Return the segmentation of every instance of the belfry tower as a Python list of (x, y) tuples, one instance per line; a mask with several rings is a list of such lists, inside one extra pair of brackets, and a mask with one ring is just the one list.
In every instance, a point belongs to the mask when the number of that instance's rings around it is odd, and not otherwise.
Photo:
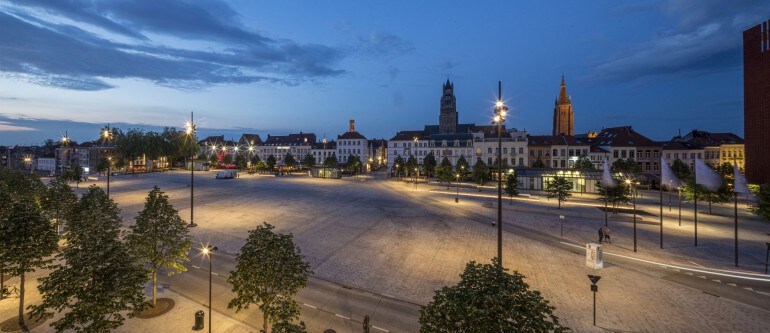
[(553, 135), (565, 135), (574, 136), (574, 115), (571, 103), (571, 98), (567, 93), (563, 74), (562, 77), (559, 95), (555, 102), (553, 121)]
[(448, 79), (443, 86), (443, 95), (441, 98), (440, 105), (439, 133), (444, 134), (457, 132), (458, 122), (458, 114), (456, 108), (456, 98), (453, 91), (454, 86)]

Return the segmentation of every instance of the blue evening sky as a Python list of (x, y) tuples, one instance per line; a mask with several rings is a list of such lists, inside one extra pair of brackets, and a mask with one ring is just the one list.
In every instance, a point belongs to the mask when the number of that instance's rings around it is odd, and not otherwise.
[(33, 144), (68, 133), (76, 141), (95, 139), (101, 126), (109, 122), (121, 127), (181, 126), (192, 110), (201, 127), (200, 136), (222, 134), (237, 140), (240, 133), (279, 134), (303, 131), (334, 138), (346, 130), (348, 119), (356, 119), (357, 130), (369, 138), (390, 138), (399, 130), (420, 129), (426, 124), (437, 124), (442, 83), (449, 79), (455, 83), (460, 122), (488, 123), (499, 80), (503, 81), (503, 96), (512, 110), (508, 125), (536, 134), (551, 133), (553, 105), (563, 72), (574, 103), (576, 132), (583, 133), (604, 127), (629, 125), (653, 139), (663, 140), (692, 129), (743, 134), (742, 31), (770, 17), (770, 1), (675, 0), (671, 1), (241, 1), (0, 0), (0, 145)]

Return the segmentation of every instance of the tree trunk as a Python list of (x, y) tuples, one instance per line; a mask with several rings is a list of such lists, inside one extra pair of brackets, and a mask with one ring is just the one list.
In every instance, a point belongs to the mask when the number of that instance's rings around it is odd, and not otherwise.
[(153, 275), (153, 279), (152, 284), (153, 282), (152, 291), (152, 306), (155, 307), (156, 305), (156, 300), (157, 280), (157, 270), (153, 270), (152, 275)]
[(266, 312), (263, 311), (263, 328), (264, 332), (269, 332), (268, 329), (268, 318)]
[(19, 305), (19, 319), (18, 323), (20, 327), (24, 327), (24, 307), (25, 285), (25, 277), (26, 273), (24, 271), (20, 276)]
[(712, 205), (710, 200), (708, 201), (709, 209), (709, 214), (712, 214)]
[(558, 205), (558, 209), (560, 209), (560, 206), (561, 200), (557, 198)]

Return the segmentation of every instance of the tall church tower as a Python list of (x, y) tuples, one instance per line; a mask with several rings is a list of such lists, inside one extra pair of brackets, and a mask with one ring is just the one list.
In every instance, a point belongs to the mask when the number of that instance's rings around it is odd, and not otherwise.
[(456, 133), (458, 125), (458, 114), (456, 108), (456, 98), (453, 91), (454, 85), (448, 80), (443, 86), (443, 95), (440, 102), (440, 112), (439, 133), (443, 134), (450, 133)]
[(567, 93), (564, 79), (564, 75), (562, 75), (559, 97), (556, 99), (555, 103), (553, 119), (553, 135), (565, 135), (574, 136), (574, 115), (571, 103), (571, 98)]

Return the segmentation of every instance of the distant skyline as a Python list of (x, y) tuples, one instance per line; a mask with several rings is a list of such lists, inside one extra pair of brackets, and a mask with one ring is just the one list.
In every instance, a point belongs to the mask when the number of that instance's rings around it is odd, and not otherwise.
[(369, 138), (391, 138), (397, 131), (421, 129), (426, 124), (438, 124), (441, 85), (448, 79), (454, 82), (460, 123), (489, 123), (499, 81), (503, 81), (503, 96), (512, 111), (507, 125), (534, 134), (550, 134), (553, 108), (562, 73), (573, 101), (576, 134), (599, 130), (603, 127), (630, 125), (654, 140), (665, 140), (693, 129), (743, 134), (742, 31), (770, 18), (770, 4), (766, 1), (726, 1), (713, 0), (553, 2), (387, 2), (367, 3), (352, 1), (319, 2), (191, 1), (42, 1), (0, 0), (0, 127), (0, 145), (33, 144), (61, 137), (66, 131), (76, 141), (93, 140), (106, 122), (124, 129), (136, 127), (156, 129), (168, 126), (180, 127), (194, 110), (201, 136), (221, 134), (237, 140), (240, 133), (277, 134), (312, 132), (332, 139), (347, 130), (348, 119), (356, 119), (356, 129)]

